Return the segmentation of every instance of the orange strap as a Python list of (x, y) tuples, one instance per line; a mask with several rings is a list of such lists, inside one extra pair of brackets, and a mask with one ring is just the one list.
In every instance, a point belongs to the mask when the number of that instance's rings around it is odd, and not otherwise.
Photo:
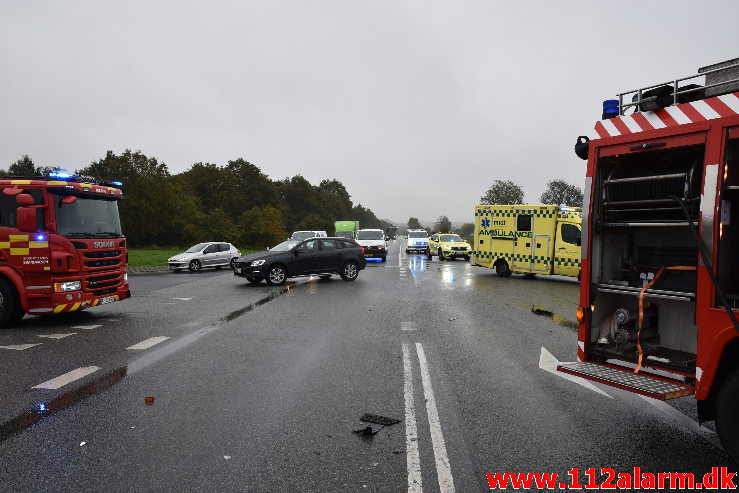
[(654, 284), (666, 270), (674, 270), (685, 271), (696, 270), (696, 267), (692, 266), (672, 266), (668, 267), (661, 267), (652, 280), (643, 287), (639, 294), (639, 311), (638, 322), (637, 339), (638, 361), (637, 365), (633, 373), (638, 373), (642, 367), (643, 351), (640, 341), (640, 336), (643, 323), (643, 310), (644, 306), (643, 297), (647, 289), (653, 286)]

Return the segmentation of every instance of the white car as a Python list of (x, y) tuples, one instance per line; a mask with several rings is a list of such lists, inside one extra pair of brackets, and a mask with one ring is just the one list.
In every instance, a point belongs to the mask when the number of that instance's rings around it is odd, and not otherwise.
[(292, 240), (300, 241), (311, 238), (316, 237), (327, 237), (327, 231), (295, 231), (289, 239)]
[(360, 246), (364, 247), (364, 254), (365, 258), (380, 258), (382, 262), (386, 262), (387, 250), (387, 242), (385, 239), (385, 232), (380, 229), (361, 229), (357, 232), (356, 241)]
[(406, 253), (412, 253), (410, 252), (428, 254), (428, 242), (429, 240), (427, 231), (422, 229), (410, 229), (407, 231), (406, 250), (405, 248)]
[(233, 261), (242, 255), (239, 250), (229, 243), (217, 242), (207, 242), (195, 245), (184, 252), (176, 255), (168, 259), (168, 266), (170, 270), (177, 272), (187, 267), (191, 272), (197, 272), (204, 268), (214, 268), (219, 269), (225, 266), (229, 266), (233, 269)]

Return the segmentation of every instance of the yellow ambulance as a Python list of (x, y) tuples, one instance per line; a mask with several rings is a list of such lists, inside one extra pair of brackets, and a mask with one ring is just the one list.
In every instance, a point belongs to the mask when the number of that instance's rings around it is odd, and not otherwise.
[(478, 205), (475, 209), (475, 227), (473, 243), (473, 264), (493, 269), (502, 277), (509, 277), (513, 272), (526, 274), (559, 275), (574, 277), (579, 277), (581, 252), (580, 253), (582, 215), (581, 208), (565, 207), (546, 205)]

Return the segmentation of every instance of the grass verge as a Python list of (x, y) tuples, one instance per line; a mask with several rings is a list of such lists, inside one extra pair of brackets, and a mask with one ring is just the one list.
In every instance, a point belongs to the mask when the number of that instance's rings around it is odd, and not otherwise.
[[(169, 258), (179, 253), (184, 252), (186, 248), (164, 249), (154, 249), (128, 248), (129, 260), (129, 267), (141, 267), (166, 266)], [(256, 252), (259, 250), (245, 249), (239, 249), (242, 255)]]

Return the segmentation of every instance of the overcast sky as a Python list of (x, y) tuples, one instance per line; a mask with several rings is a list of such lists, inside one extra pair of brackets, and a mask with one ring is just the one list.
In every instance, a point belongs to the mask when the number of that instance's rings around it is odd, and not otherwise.
[(342, 181), (354, 199), (384, 218), (404, 222), (412, 215), (429, 221), (443, 214), (455, 221), (471, 221), (475, 205), (494, 179), (510, 179), (523, 186), (528, 203), (537, 203), (548, 179), (562, 178), (581, 187), (586, 164), (574, 155), (573, 146), (578, 135), (594, 136), (593, 125), (600, 118), (602, 101), (620, 92), (695, 73), (699, 67), (739, 56), (739, 1), (467, 1), (340, 0), (264, 1), (20, 1), (0, 0), (0, 167), (5, 168), (26, 153), (38, 164), (76, 169), (104, 156), (106, 151), (140, 150), (165, 162), (174, 174), (200, 161), (222, 164), (242, 156), (275, 180), (300, 173), (315, 184), (327, 177)]

